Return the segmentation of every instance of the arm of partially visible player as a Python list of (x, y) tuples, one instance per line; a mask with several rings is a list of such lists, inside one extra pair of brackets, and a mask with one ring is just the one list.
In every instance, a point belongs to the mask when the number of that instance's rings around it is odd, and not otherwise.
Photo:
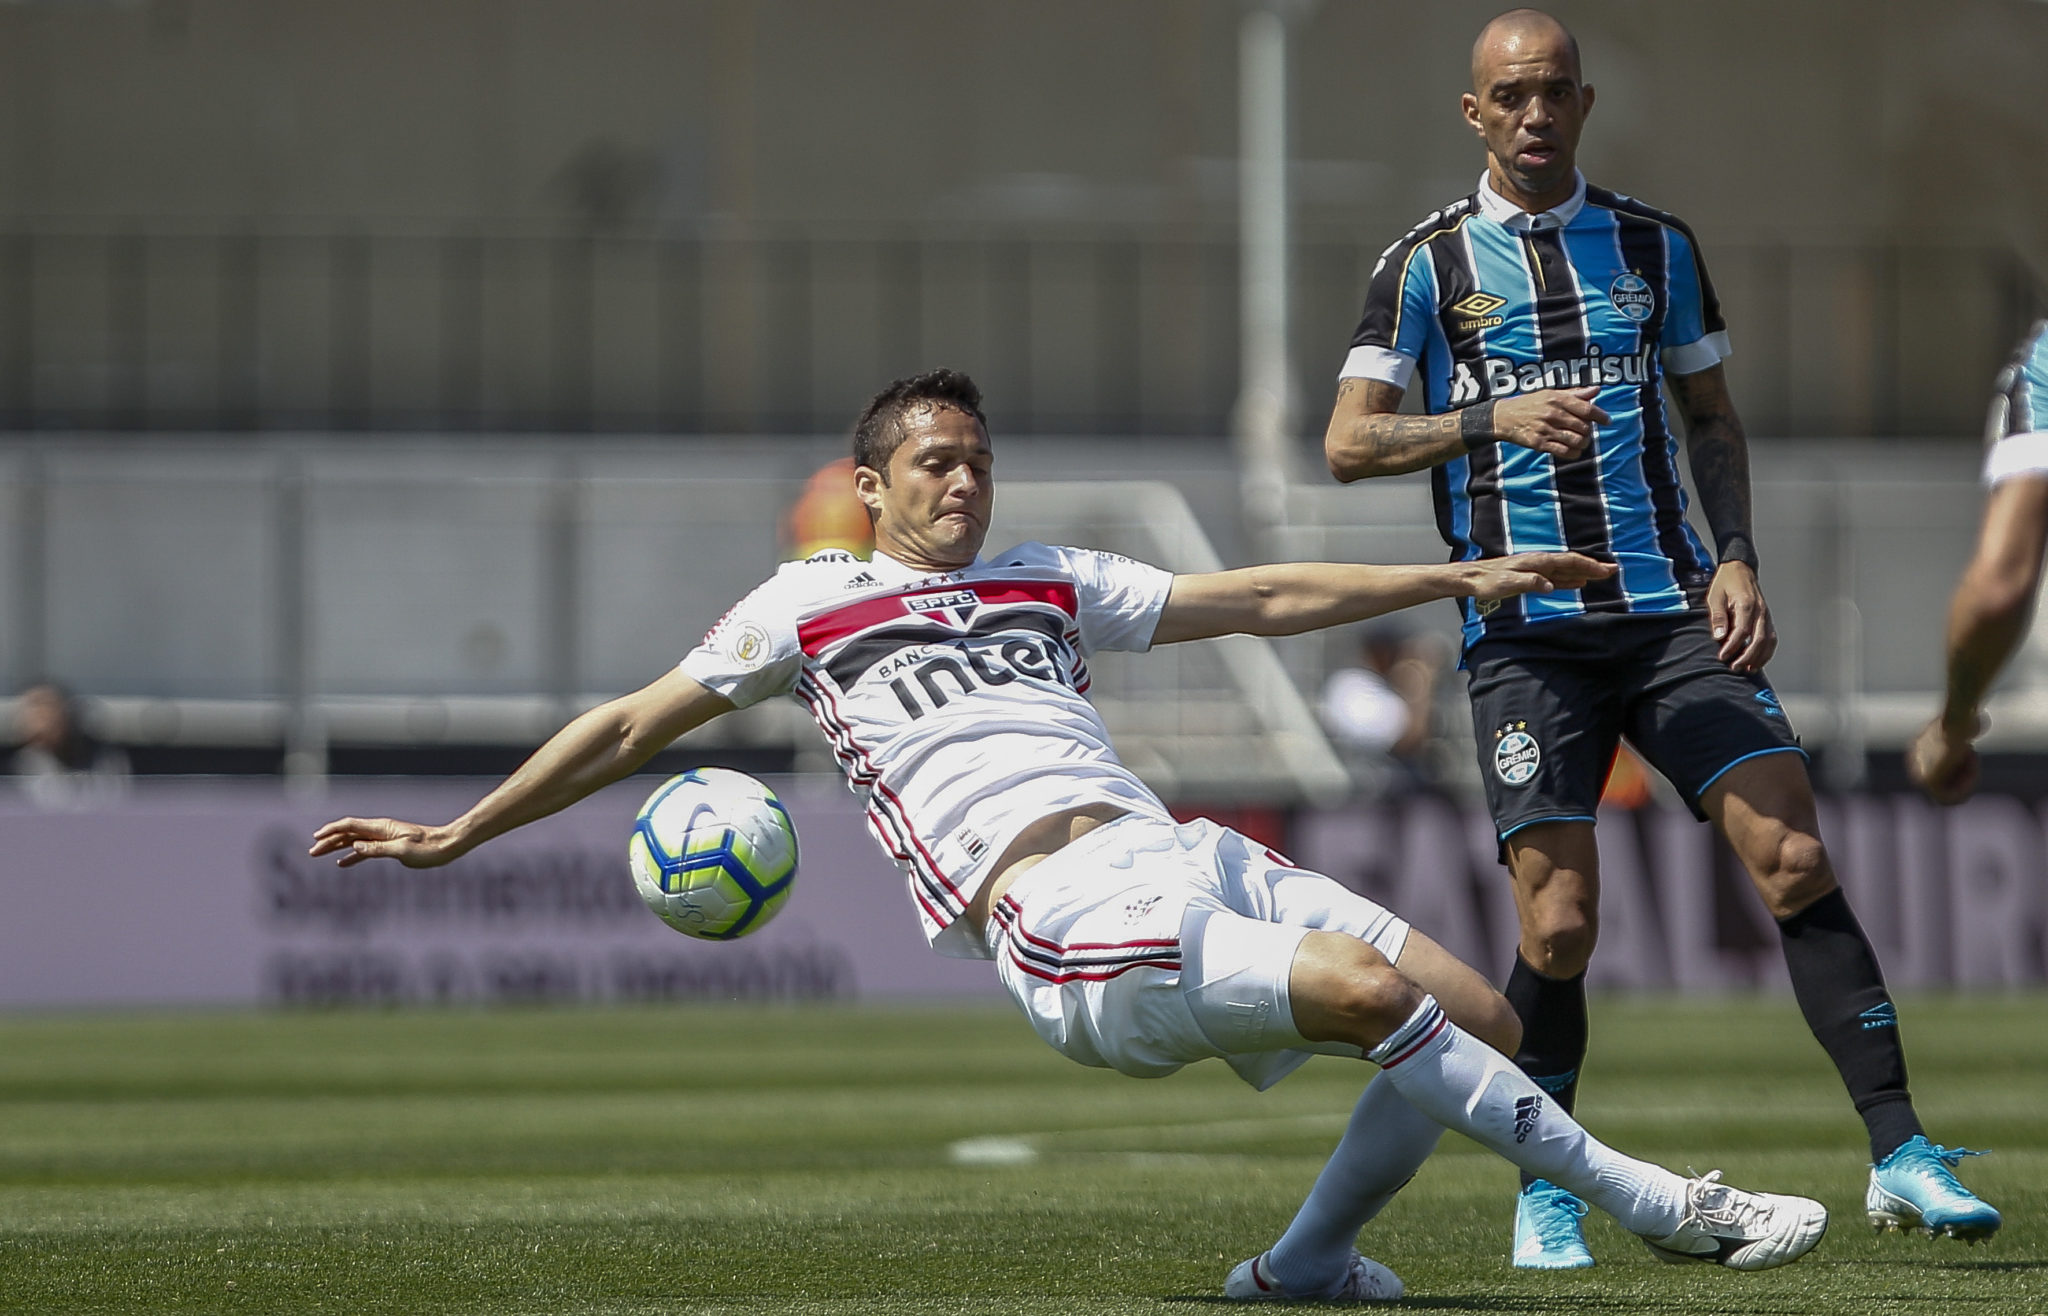
[(1740, 672), (1760, 671), (1775, 651), (1778, 637), (1757, 577), (1757, 559), (1752, 539), (1751, 490), (1746, 434), (1729, 392), (1723, 367), (1717, 363), (1694, 373), (1666, 375), (1686, 422), (1689, 462), (1703, 512), (1716, 542), (1720, 561), (1708, 592), (1709, 621), (1721, 660)]
[(1348, 377), (1342, 379), (1325, 438), (1325, 456), (1332, 474), (1341, 482), (1404, 473), (1441, 465), (1488, 443), (1507, 442), (1567, 460), (1585, 453), (1597, 426), (1611, 418), (1593, 402), (1597, 389), (1542, 390), (1497, 402), (1484, 402), (1438, 415), (1398, 415), (1405, 389), (1383, 380)]
[(343, 868), (370, 858), (393, 858), (411, 868), (426, 868), (448, 863), (495, 836), (558, 811), (631, 774), (677, 737), (732, 709), (734, 703), (677, 669), (639, 690), (585, 712), (563, 727), (497, 788), (460, 817), (444, 825), (430, 826), (390, 819), (342, 818), (318, 829), (309, 853), (316, 856), (339, 852)]
[(2048, 546), (2048, 475), (2024, 475), (2000, 481), (1990, 493), (1976, 550), (1953, 595), (1948, 622), (1946, 698), (1941, 711), (1914, 740), (1907, 754), (1908, 773), (1937, 803), (1956, 803), (1975, 787), (1979, 764), (1972, 742), (1983, 730), (1982, 704), (1994, 680), (2025, 635), (2041, 575), (2044, 546)]
[(1353, 622), (1439, 599), (1469, 596), (1487, 600), (1577, 586), (1612, 575), (1615, 566), (1573, 553), (1535, 553), (1439, 565), (1384, 565), (1321, 563), (1280, 563), (1218, 572), (1176, 576), (1152, 637), (1154, 645), (1241, 633), (1265, 636), (1291, 635)]

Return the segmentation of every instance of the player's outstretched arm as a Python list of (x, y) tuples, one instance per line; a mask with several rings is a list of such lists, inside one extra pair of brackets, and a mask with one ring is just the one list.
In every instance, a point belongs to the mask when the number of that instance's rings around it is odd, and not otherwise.
[(502, 784), (456, 820), (436, 827), (392, 819), (345, 818), (326, 824), (315, 833), (311, 856), (339, 853), (343, 868), (370, 858), (393, 858), (412, 868), (443, 865), (496, 836), (567, 807), (643, 766), (652, 755), (686, 732), (733, 708), (733, 703), (677, 669), (637, 691), (584, 712), (554, 735)]
[(1380, 380), (1344, 378), (1325, 437), (1325, 454), (1332, 474), (1341, 481), (1405, 473), (1441, 465), (1485, 445), (1504, 442), (1549, 454), (1562, 461), (1585, 453), (1597, 426), (1611, 418), (1593, 402), (1597, 389), (1541, 390), (1505, 400), (1484, 402), (1438, 415), (1408, 416), (1397, 414), (1406, 390)]
[(1953, 594), (1948, 622), (1946, 696), (1942, 709), (1908, 748), (1907, 772), (1938, 803), (1955, 803), (1968, 796), (1976, 783), (1979, 762), (1972, 742), (1983, 730), (1982, 704), (1995, 678), (2025, 635), (2041, 574), (2044, 546), (2048, 546), (2048, 477), (2028, 475), (2009, 478), (1994, 486), (1987, 503), (1978, 545)]
[(1152, 638), (1155, 645), (1241, 633), (1266, 636), (1291, 635), (1357, 621), (1444, 598), (1471, 596), (1485, 601), (1576, 586), (1612, 575), (1616, 567), (1575, 553), (1531, 553), (1492, 559), (1437, 565), (1383, 565), (1323, 563), (1284, 563), (1176, 577)]

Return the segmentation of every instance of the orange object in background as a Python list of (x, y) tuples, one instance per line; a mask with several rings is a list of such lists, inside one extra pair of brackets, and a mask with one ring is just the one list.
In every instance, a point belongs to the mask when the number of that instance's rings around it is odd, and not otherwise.
[(1626, 743), (1618, 744), (1601, 796), (1601, 804), (1630, 809), (1644, 808), (1652, 802), (1652, 786), (1649, 767)]
[(786, 560), (801, 560), (827, 549), (843, 549), (865, 559), (872, 554), (874, 544), (872, 527), (867, 510), (855, 494), (853, 458), (845, 457), (826, 464), (809, 478), (802, 493), (784, 515), (783, 536)]

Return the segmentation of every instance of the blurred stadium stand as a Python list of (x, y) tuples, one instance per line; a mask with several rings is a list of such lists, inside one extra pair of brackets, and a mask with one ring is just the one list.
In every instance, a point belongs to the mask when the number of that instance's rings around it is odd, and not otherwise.
[[(1420, 481), (1293, 487), (1280, 526), (1245, 525), (1230, 434), (1239, 387), (1238, 0), (1051, 0), (1029, 6), (937, 6), (918, 0), (624, 0), (598, 7), (480, 0), (141, 0), (107, 5), (26, 0), (0, 10), (0, 413), (0, 696), (45, 673), (73, 681), (142, 771), (500, 771), (577, 705), (648, 679), (775, 562), (777, 519), (880, 381), (941, 362), (972, 370), (988, 390), (1013, 536), (1072, 537), (1185, 566), (1285, 555), (1437, 559)], [(1941, 610), (1976, 515), (1975, 438), (1993, 369), (2041, 298), (2048, 204), (2034, 92), (2048, 48), (2048, 6), (2001, 1), (1674, 6), (1591, 0), (1568, 10), (1601, 98), (1582, 156), (1589, 175), (1683, 214), (1699, 232), (1734, 330), (1733, 391), (1755, 439), (1759, 538), (1784, 643), (1773, 672), (1836, 785), (1857, 784), (1933, 702)], [(1292, 59), (1292, 338), (1303, 473), (1377, 252), (1425, 212), (1472, 187), (1480, 155), (1455, 110), (1471, 36), (1499, 0), (1298, 6)], [(1351, 641), (1335, 636), (1100, 664), (1098, 689), (1132, 755), (1192, 792), (1231, 765), (1249, 793), (1315, 795), (1327, 756), (1299, 704)], [(1990, 748), (2048, 751), (2048, 649), (2031, 648), (2010, 679)], [(759, 771), (813, 763), (789, 709), (719, 723), (712, 749)]]
[[(0, 234), (0, 422), (15, 430), (812, 433), (840, 431), (878, 382), (940, 360), (968, 365), (982, 380), (1006, 433), (1226, 434), (1239, 382), (1237, 241), (1230, 229), (1159, 225), (926, 225), (890, 235), (814, 228), (739, 237), (660, 233), (548, 236), (154, 229), (133, 223), (118, 232), (24, 230)], [(1708, 258), (1736, 329), (1730, 380), (1758, 436), (1927, 436), (1971, 433), (1982, 419), (1982, 391), (1956, 382), (1989, 378), (2033, 310), (2025, 264), (2008, 246), (1830, 242), (1710, 243)], [(1292, 331), (1313, 412), (1325, 407), (1380, 245), (1415, 216), (1364, 237), (1325, 231), (1298, 235)]]

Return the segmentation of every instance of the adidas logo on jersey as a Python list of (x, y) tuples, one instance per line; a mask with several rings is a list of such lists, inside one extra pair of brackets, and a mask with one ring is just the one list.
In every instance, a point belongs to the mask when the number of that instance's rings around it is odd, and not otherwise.
[(844, 583), (842, 589), (850, 589), (877, 587), (882, 583), (868, 571), (862, 571)]

